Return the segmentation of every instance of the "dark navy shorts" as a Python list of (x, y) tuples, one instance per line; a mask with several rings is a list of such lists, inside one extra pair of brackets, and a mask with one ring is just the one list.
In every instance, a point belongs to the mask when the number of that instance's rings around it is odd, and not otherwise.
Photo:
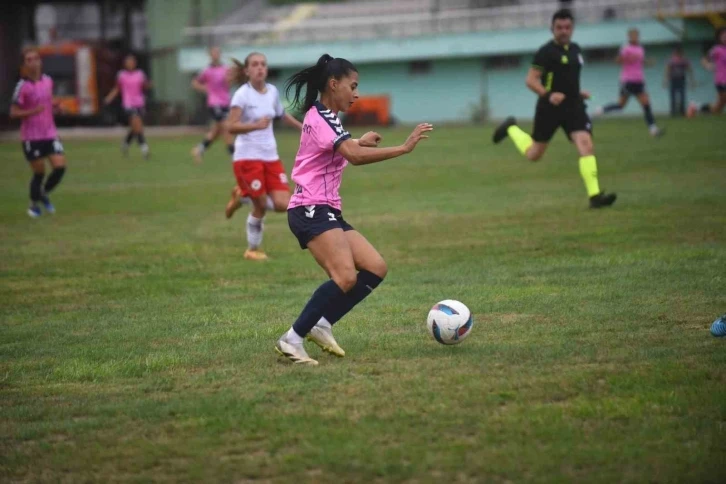
[(327, 231), (340, 228), (344, 231), (350, 231), (355, 230), (352, 226), (345, 221), (340, 210), (333, 208), (328, 205), (309, 205), (292, 208), (288, 210), (288, 220), (289, 226), (292, 232), (298, 240), (301, 249), (306, 249), (309, 242), (317, 236)]
[(717, 84), (715, 85), (717, 92), (721, 93), (726, 92), (726, 84)]
[(628, 96), (630, 95), (637, 96), (645, 92), (645, 84), (641, 82), (628, 82), (621, 84), (620, 94), (623, 96)]
[(224, 121), (227, 117), (229, 113), (229, 107), (223, 106), (210, 106), (208, 108), (210, 116), (215, 122), (220, 122)]
[(143, 117), (145, 114), (145, 108), (143, 107), (136, 107), (134, 108), (124, 108), (124, 112), (126, 117), (128, 121), (134, 116), (138, 116)]
[(27, 161), (31, 162), (41, 158), (45, 158), (51, 155), (60, 155), (64, 154), (63, 146), (59, 139), (54, 139), (39, 140), (27, 141), (23, 141), (22, 144), (24, 154)]

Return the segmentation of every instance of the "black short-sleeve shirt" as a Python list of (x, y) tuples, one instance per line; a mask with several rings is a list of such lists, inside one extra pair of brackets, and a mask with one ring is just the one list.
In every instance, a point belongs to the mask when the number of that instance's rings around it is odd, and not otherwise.
[(559, 45), (553, 40), (540, 47), (535, 55), (532, 67), (541, 71), (541, 78), (543, 86), (550, 92), (560, 92), (566, 95), (566, 99), (573, 100), (580, 98), (580, 74), (584, 61), (580, 47), (575, 42), (568, 45)]

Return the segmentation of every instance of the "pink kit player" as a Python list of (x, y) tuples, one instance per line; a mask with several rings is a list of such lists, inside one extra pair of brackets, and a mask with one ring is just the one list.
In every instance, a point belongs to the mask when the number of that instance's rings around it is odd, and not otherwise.
[(604, 106), (596, 110), (596, 115), (618, 111), (622, 110), (626, 105), (630, 96), (635, 96), (643, 110), (645, 120), (651, 135), (657, 137), (665, 133), (656, 124), (652, 111), (649, 97), (645, 89), (645, 78), (644, 69), (646, 62), (645, 50), (639, 41), (639, 31), (631, 28), (628, 32), (628, 44), (622, 47), (616, 61), (621, 64), (620, 85), (620, 95), (618, 101)]
[(288, 223), (301, 248), (308, 250), (330, 278), (315, 291), (292, 326), (276, 343), (276, 352), (295, 363), (317, 365), (317, 361), (308, 356), (302, 341), (307, 337), (327, 352), (342, 357), (346, 354), (333, 337), (332, 326), (374, 290), (388, 273), (386, 263), (374, 247), (344, 219), (339, 191), (343, 172), (348, 163), (362, 165), (388, 160), (411, 152), (433, 127), (429, 124), (419, 124), (403, 145), (387, 148), (377, 148), (381, 138), (377, 133), (370, 132), (354, 140), (342, 125), (337, 113), (348, 109), (358, 97), (359, 76), (356, 67), (347, 60), (324, 54), (314, 66), (301, 70), (287, 81), (287, 92), (294, 90), (294, 105), (300, 105), (305, 114), (300, 144), (292, 174), (296, 186), (288, 207)]
[(207, 149), (219, 136), (223, 137), (230, 155), (234, 154), (234, 136), (227, 131), (225, 123), (229, 112), (230, 94), (230, 82), (235, 80), (236, 69), (232, 69), (221, 63), (221, 53), (219, 47), (213, 47), (209, 49), (210, 63), (192, 82), (192, 87), (197, 91), (206, 95), (208, 109), (211, 121), (210, 129), (200, 143), (192, 149), (192, 155), (196, 163), (202, 163), (204, 153)]
[[(53, 112), (57, 105), (53, 100), (53, 80), (42, 72), (42, 61), (37, 50), (30, 48), (23, 51), (22, 57), (21, 78), (14, 91), (10, 113), (12, 118), (21, 120), (21, 140), (24, 153), (33, 173), (30, 184), (30, 205), (26, 214), (35, 219), (42, 214), (40, 206), (42, 205), (47, 213), (55, 213), (55, 209), (48, 196), (51, 191), (59, 184), (65, 173), (66, 161), (62, 145), (59, 139), (53, 116)], [(53, 169), (49, 177), (45, 178), (45, 159), (48, 159)]]
[[(722, 113), (726, 104), (726, 27), (722, 27), (716, 33), (716, 44), (702, 60), (702, 65), (708, 70), (714, 72), (714, 81), (717, 94), (717, 99), (713, 104), (705, 103), (701, 105), (700, 112), (704, 114), (718, 114)], [(690, 104), (688, 112), (689, 117), (694, 117), (698, 109), (697, 105)]]
[(117, 84), (105, 98), (105, 104), (110, 104), (120, 93), (123, 107), (130, 128), (122, 145), (122, 154), (127, 155), (130, 144), (135, 139), (137, 140), (144, 158), (149, 158), (149, 148), (144, 135), (143, 117), (145, 113), (145, 96), (144, 91), (151, 88), (151, 83), (142, 70), (137, 68), (137, 61), (134, 55), (128, 54), (124, 60), (124, 69), (117, 74)]

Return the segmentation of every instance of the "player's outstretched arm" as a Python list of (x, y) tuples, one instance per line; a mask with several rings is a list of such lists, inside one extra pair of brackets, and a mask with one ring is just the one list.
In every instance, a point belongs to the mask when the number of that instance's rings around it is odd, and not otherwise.
[(416, 127), (403, 144), (395, 147), (377, 148), (366, 146), (361, 146), (359, 140), (349, 139), (340, 144), (338, 150), (352, 165), (363, 165), (375, 163), (398, 157), (408, 153), (412, 152), (420, 141), (429, 137), (426, 133), (433, 131), (433, 125), (426, 123), (422, 123), (416, 126)]
[(108, 105), (112, 103), (114, 99), (118, 96), (119, 92), (119, 90), (117, 86), (112, 89), (104, 99), (104, 104)]
[(295, 128), (301, 131), (303, 126), (301, 122), (294, 117), (288, 113), (285, 113), (282, 117), (282, 122), (287, 125), (291, 127)]
[(200, 93), (205, 94), (207, 93), (207, 89), (206, 85), (201, 82), (196, 78), (195, 78), (191, 80), (191, 85), (193, 89)]

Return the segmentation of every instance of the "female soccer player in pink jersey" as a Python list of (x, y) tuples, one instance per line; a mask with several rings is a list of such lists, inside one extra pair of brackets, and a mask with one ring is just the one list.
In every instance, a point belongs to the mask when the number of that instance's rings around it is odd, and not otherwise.
[[(718, 114), (722, 112), (726, 106), (726, 27), (721, 27), (716, 33), (716, 44), (702, 60), (702, 65), (708, 70), (714, 72), (714, 80), (717, 93), (717, 99), (713, 104), (705, 103), (701, 106), (700, 111), (705, 114)], [(688, 113), (689, 117), (693, 117), (698, 109), (695, 104), (690, 104)]]
[(117, 84), (105, 98), (105, 104), (110, 104), (121, 92), (122, 103), (130, 128), (128, 133), (122, 145), (122, 153), (127, 154), (131, 141), (136, 138), (145, 159), (149, 157), (149, 148), (144, 135), (143, 117), (145, 113), (145, 100), (144, 91), (150, 89), (152, 85), (142, 70), (137, 68), (137, 60), (134, 55), (130, 54), (124, 58), (124, 69), (117, 74)]
[(621, 85), (619, 101), (609, 104), (596, 110), (596, 115), (622, 110), (626, 105), (630, 96), (634, 95), (642, 107), (646, 123), (652, 136), (660, 136), (665, 132), (657, 127), (651, 108), (649, 97), (645, 89), (644, 67), (646, 63), (645, 51), (639, 40), (639, 31), (631, 28), (628, 32), (629, 43), (622, 47), (615, 61), (622, 65), (620, 80)]
[(245, 259), (254, 260), (264, 260), (268, 258), (260, 248), (263, 236), (265, 212), (269, 209), (282, 213), (287, 209), (290, 193), (287, 176), (279, 156), (273, 130), (272, 119), (280, 119), (291, 126), (301, 129), (302, 124), (284, 111), (277, 88), (266, 82), (268, 71), (267, 61), (264, 55), (259, 53), (250, 53), (243, 64), (235, 60), (238, 69), (246, 81), (236, 92), (232, 98), (227, 124), (229, 132), (236, 136), (233, 157), (233, 169), (238, 185), (232, 194), (232, 198), (228, 204), (225, 215), (229, 218), (245, 199), (252, 202), (252, 209), (246, 222), (248, 247), (244, 255)]
[(233, 70), (221, 63), (221, 53), (219, 47), (212, 47), (209, 51), (211, 62), (192, 82), (192, 88), (207, 95), (207, 105), (211, 119), (211, 126), (204, 138), (192, 151), (192, 155), (197, 163), (201, 163), (204, 152), (218, 137), (222, 136), (231, 156), (234, 152), (234, 137), (226, 131), (225, 121), (229, 113), (230, 93), (230, 79)]
[[(308, 248), (316, 261), (326, 272), (330, 278), (316, 290), (293, 325), (277, 342), (275, 347), (277, 352), (295, 363), (316, 365), (317, 361), (309, 357), (303, 346), (303, 338), (307, 337), (326, 351), (341, 357), (345, 354), (333, 337), (332, 326), (367, 296), (381, 283), (387, 272), (386, 263), (374, 247), (343, 218), (341, 199), (339, 192), (343, 170), (349, 162), (355, 165), (365, 165), (395, 158), (411, 152), (433, 127), (429, 124), (419, 124), (402, 146), (377, 148), (381, 138), (376, 132), (368, 132), (359, 139), (353, 139), (340, 122), (337, 113), (348, 109), (358, 97), (359, 76), (356, 67), (347, 60), (324, 54), (315, 65), (296, 73), (287, 81), (287, 92), (294, 88), (294, 105), (300, 105), (305, 114), (301, 139), (292, 174), (296, 187), (288, 207), (288, 222), (302, 249)], [(306, 94), (301, 100), (303, 88)]]
[[(21, 136), (23, 151), (33, 173), (30, 184), (30, 205), (27, 212), (30, 217), (36, 218), (41, 215), (41, 202), (47, 213), (54, 213), (55, 209), (47, 195), (60, 183), (65, 172), (66, 162), (62, 145), (58, 137), (53, 115), (54, 108), (58, 105), (52, 98), (53, 82), (50, 77), (42, 73), (42, 62), (38, 51), (29, 47), (22, 52), (21, 78), (15, 89), (10, 110), (10, 117), (21, 120)], [(45, 180), (45, 158), (49, 160), (53, 170)]]

